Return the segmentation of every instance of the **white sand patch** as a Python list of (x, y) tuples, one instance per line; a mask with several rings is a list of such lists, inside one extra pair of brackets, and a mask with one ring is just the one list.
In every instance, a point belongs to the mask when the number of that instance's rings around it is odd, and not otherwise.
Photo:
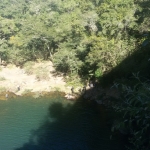
[[(0, 75), (0, 88), (6, 88), (6, 91), (14, 92), (15, 94), (20, 95), (26, 90), (32, 90), (30, 91), (35, 92), (50, 91), (59, 90), (63, 92), (67, 92), (71, 89), (66, 87), (66, 84), (63, 78), (63, 77), (58, 76), (53, 74), (52, 71), (55, 71), (51, 62), (44, 62), (42, 63), (37, 63), (34, 65), (34, 69), (35, 68), (39, 66), (43, 66), (47, 68), (45, 69), (48, 69), (49, 73), (48, 71), (49, 78), (48, 80), (44, 80), (38, 81), (35, 74), (31, 75), (26, 74), (24, 69), (22, 69), (19, 67), (14, 66), (8, 67), (10, 66), (6, 67), (1, 66)], [(19, 92), (18, 90), (18, 85), (20, 88)]]

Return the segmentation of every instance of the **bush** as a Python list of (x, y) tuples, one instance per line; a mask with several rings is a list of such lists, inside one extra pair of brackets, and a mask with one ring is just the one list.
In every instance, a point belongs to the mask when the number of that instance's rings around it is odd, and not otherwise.
[(77, 75), (70, 75), (70, 77), (66, 78), (66, 81), (68, 86), (72, 86), (76, 88), (77, 87), (82, 87), (83, 86), (83, 82), (81, 78)]
[(95, 76), (96, 78), (100, 78), (102, 75), (102, 71), (99, 69), (98, 68), (95, 72)]
[(150, 80), (148, 80), (144, 82), (140, 80), (138, 76), (134, 77), (137, 79), (137, 83), (136, 85), (132, 87), (127, 85), (119, 85), (121, 89), (122, 93), (122, 96), (119, 102), (115, 105), (113, 107), (115, 110), (123, 115), (122, 120), (121, 118), (117, 121), (116, 122), (112, 128), (113, 132), (116, 128), (116, 130), (122, 130), (127, 131), (125, 132), (129, 134), (129, 141), (131, 145), (132, 146), (128, 149), (135, 150), (146, 150), (150, 149), (150, 136), (149, 138), (150, 130)]
[(31, 61), (29, 61), (25, 63), (23, 67), (24, 67), (26, 73), (30, 75), (34, 73), (34, 68), (33, 67), (35, 63)]

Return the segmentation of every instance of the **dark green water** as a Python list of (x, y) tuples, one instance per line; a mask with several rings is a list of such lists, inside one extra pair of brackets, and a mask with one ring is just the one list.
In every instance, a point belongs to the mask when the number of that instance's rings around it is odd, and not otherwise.
[(55, 96), (55, 98), (40, 98), (42, 99), (22, 98), (14, 99), (6, 101), (0, 101), (0, 150), (118, 150), (123, 149), (123, 138), (116, 136), (110, 141), (110, 126), (111, 112), (107, 112), (104, 108), (98, 108), (93, 104), (88, 103), (80, 100), (76, 102), (71, 102), (59, 96)]

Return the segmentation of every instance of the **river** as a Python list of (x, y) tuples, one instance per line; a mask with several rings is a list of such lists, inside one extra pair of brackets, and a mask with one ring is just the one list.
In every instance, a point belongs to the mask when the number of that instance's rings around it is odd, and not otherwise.
[(4, 101), (0, 101), (0, 150), (119, 150), (123, 150), (124, 144), (123, 137), (117, 135), (113, 135), (113, 137), (110, 141), (111, 132), (111, 128), (112, 112), (101, 106), (100, 107), (93, 103), (83, 100), (71, 101), (67, 100), (56, 92), (55, 96), (43, 97), (35, 99), (30, 97), (21, 97)]

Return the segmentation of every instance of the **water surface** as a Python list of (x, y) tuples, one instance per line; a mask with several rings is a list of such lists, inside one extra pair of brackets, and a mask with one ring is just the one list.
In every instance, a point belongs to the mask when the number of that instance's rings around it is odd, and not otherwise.
[(79, 100), (75, 102), (71, 102), (59, 96), (55, 96), (54, 98), (41, 98), (37, 99), (29, 98), (21, 98), (13, 99), (6, 101), (0, 101), (0, 150), (118, 150), (123, 149), (123, 139), (117, 136), (110, 140), (110, 126), (111, 112), (107, 111), (102, 107), (97, 109), (96, 105), (85, 101)]

